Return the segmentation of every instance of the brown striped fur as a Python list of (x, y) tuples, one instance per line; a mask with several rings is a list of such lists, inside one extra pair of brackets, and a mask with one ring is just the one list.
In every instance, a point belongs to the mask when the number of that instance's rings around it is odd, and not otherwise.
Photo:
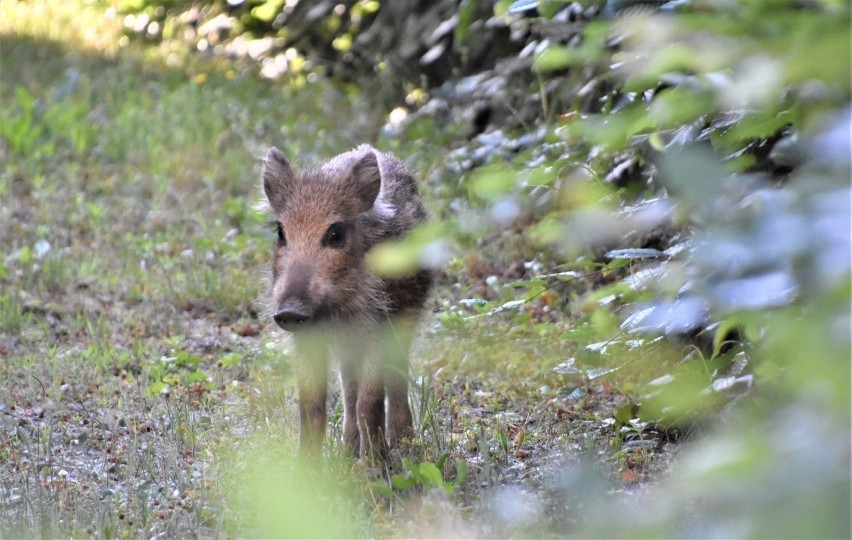
[(344, 409), (344, 439), (360, 457), (379, 455), (412, 433), (412, 419), (408, 401), (408, 354), (418, 313), (423, 309), (433, 278), (428, 270), (388, 281), (370, 273), (364, 265), (365, 254), (377, 243), (404, 236), (412, 227), (428, 218), (413, 176), (398, 159), (363, 144), (316, 167), (296, 171), (279, 150), (271, 148), (265, 157), (262, 173), (263, 190), (280, 234), (273, 256), (270, 288), (267, 301), (277, 325), (294, 333), (298, 356), (296, 367), (300, 405), (300, 454), (319, 453), (326, 425), (327, 372), (330, 356), (340, 362)]

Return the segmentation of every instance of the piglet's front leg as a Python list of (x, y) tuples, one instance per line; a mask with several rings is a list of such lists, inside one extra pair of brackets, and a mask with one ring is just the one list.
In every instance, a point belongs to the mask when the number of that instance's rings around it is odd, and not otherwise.
[(345, 442), (354, 456), (360, 455), (360, 438), (359, 429), (356, 412), (360, 386), (361, 370), (361, 366), (350, 360), (341, 363), (341, 385), (343, 394), (344, 412), (343, 429)]
[(295, 366), (299, 398), (300, 433), (299, 456), (304, 457), (321, 457), (322, 445), (325, 436), (328, 364), (328, 352), (326, 347), (316, 342), (315, 337), (307, 335), (296, 338), (296, 345), (298, 357)]
[(365, 359), (356, 404), (356, 412), (360, 443), (360, 450), (359, 454), (361, 458), (374, 458), (379, 459), (385, 456), (387, 450), (384, 435), (385, 410), (384, 405), (385, 400), (382, 364), (374, 357)]

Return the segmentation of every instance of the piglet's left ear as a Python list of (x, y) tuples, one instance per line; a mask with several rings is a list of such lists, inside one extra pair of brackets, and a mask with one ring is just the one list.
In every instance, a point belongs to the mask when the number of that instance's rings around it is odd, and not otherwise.
[(355, 162), (350, 171), (348, 181), (352, 183), (357, 198), (359, 202), (359, 212), (364, 212), (370, 210), (379, 194), (381, 187), (381, 175), (377, 156), (373, 150), (369, 150), (365, 155)]
[(268, 200), (271, 207), (275, 210), (280, 211), (289, 195), (292, 190), (295, 179), (295, 175), (290, 164), (281, 151), (272, 146), (268, 151), (265, 157), (261, 174), (263, 190)]

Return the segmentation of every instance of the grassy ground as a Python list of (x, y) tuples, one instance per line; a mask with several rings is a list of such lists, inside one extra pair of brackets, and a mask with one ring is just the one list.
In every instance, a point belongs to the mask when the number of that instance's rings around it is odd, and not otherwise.
[[(259, 156), (272, 143), (303, 162), (330, 156), (377, 136), (382, 121), (356, 93), (321, 81), (299, 88), (267, 83), (210, 58), (187, 62), (155, 47), (122, 46), (117, 34), (121, 21), (103, 17), (103, 8), (47, 2), (2, 3), (2, 23), (0, 222), (0, 433), (0, 536), (76, 536), (367, 535), (504, 535), (511, 531), (542, 532), (577, 519), (563, 512), (575, 483), (551, 481), (564, 464), (587, 458), (601, 468), (604, 489), (637, 485), (652, 477), (657, 463), (642, 445), (623, 449), (611, 421), (626, 400), (608, 383), (584, 386), (585, 398), (568, 402), (558, 392), (571, 377), (552, 368), (581, 352), (593, 336), (549, 308), (546, 294), (519, 314), (474, 317), (446, 310), (467, 295), (488, 296), (481, 277), (531, 255), (519, 246), (501, 261), (493, 251), (456, 259), (442, 280), (415, 354), (413, 402), (420, 438), (393, 458), (390, 473), (410, 475), (394, 484), (346, 459), (328, 461), (321, 472), (304, 472), (292, 464), (297, 418), (285, 336), (258, 316), (255, 304), (272, 238), (252, 206), (258, 195)], [(411, 154), (424, 176), (441, 162), (444, 148), (420, 142)], [(334, 403), (329, 457), (340, 456), (340, 405)], [(501, 248), (523, 239), (493, 238)], [(431, 464), (439, 464), (444, 476), (430, 476)], [(446, 202), (430, 197), (436, 215)], [(516, 503), (529, 496), (536, 504)]]

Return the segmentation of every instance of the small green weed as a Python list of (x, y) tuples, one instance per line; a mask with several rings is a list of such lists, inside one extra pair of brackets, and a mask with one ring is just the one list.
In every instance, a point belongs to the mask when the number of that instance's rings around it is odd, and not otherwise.
[(37, 121), (36, 114), (36, 99), (24, 88), (18, 85), (15, 89), (15, 107), (3, 107), (0, 111), (0, 134), (13, 152), (19, 155), (29, 155), (34, 154), (45, 131), (45, 126)]
[(24, 309), (19, 298), (15, 295), (0, 296), (0, 327), (4, 332), (13, 333), (18, 333), (28, 324), (31, 316)]
[[(465, 483), (468, 473), (467, 462), (463, 459), (457, 459), (455, 463), (455, 479), (451, 481), (444, 480), (443, 470), (449, 454), (443, 453), (435, 464), (427, 461), (417, 464), (403, 457), (402, 464), (406, 471), (403, 475), (392, 475), (390, 482), (392, 487), (401, 491), (407, 491), (414, 488), (427, 489), (441, 489), (447, 496), (451, 494)], [(381, 482), (374, 482), (373, 487), (378, 491), (386, 495), (394, 494), (387, 485)]]
[(19, 86), (15, 88), (15, 99), (9, 107), (3, 107), (0, 111), (0, 135), (9, 147), (12, 152), (20, 156), (51, 156), (59, 149), (67, 147), (72, 154), (82, 157), (89, 150), (96, 136), (92, 125), (87, 118), (89, 107), (85, 102), (79, 101), (70, 96), (57, 101), (35, 97), (25, 87)]

